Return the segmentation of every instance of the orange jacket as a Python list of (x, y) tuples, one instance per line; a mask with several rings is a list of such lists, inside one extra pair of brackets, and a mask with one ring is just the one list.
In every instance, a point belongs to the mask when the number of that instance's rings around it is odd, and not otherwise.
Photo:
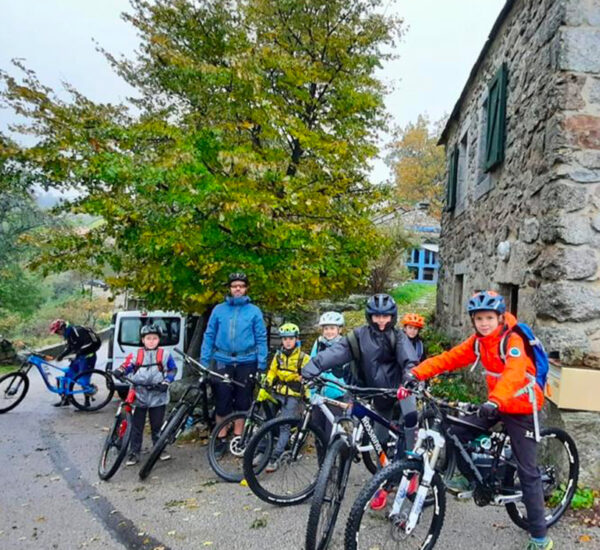
[[(525, 373), (535, 377), (535, 365), (526, 353), (525, 344), (520, 336), (514, 332), (509, 335), (506, 350), (506, 359), (504, 363), (500, 355), (500, 343), (505, 333), (516, 325), (517, 320), (511, 313), (505, 313), (505, 326), (499, 327), (492, 333), (484, 338), (475, 334), (448, 351), (424, 361), (412, 370), (418, 379), (425, 380), (441, 373), (469, 366), (477, 360), (474, 347), (475, 341), (479, 340), (480, 361), (485, 371), (488, 390), (488, 399), (498, 405), (500, 412), (512, 414), (531, 414), (534, 409), (527, 392), (518, 396), (514, 395), (531, 382)], [(545, 396), (536, 382), (534, 386), (538, 410), (543, 406)], [(494, 376), (488, 373), (496, 373), (501, 376)]]

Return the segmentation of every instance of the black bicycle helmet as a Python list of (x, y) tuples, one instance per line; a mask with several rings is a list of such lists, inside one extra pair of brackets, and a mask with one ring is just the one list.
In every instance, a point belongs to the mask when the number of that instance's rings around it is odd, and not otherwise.
[(150, 334), (154, 334), (159, 336), (160, 337), (162, 336), (162, 332), (161, 328), (157, 325), (153, 324), (149, 324), (142, 327), (140, 331), (140, 336), (143, 337)]
[(247, 276), (245, 273), (241, 272), (235, 272), (228, 275), (228, 286), (230, 286), (233, 282), (238, 281), (244, 282), (247, 285), (249, 285), (249, 281)]
[(386, 330), (396, 325), (398, 312), (396, 303), (392, 296), (385, 294), (375, 294), (368, 299), (365, 316), (368, 323), (372, 325), (372, 315), (391, 315), (393, 320), (386, 326)]

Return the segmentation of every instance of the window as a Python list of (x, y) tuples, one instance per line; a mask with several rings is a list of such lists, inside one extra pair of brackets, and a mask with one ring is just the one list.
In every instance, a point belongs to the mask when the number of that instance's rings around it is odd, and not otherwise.
[(504, 159), (506, 114), (507, 74), (507, 66), (503, 63), (490, 83), (489, 88), (487, 106), (487, 120), (485, 166), (485, 172), (490, 171), (502, 163)]
[(459, 152), (458, 147), (454, 147), (450, 155), (448, 174), (446, 206), (446, 211), (451, 211), (455, 208), (456, 202), (456, 193), (458, 169)]
[[(411, 253), (408, 256), (408, 261), (406, 262), (406, 266), (411, 276), (411, 280), (419, 282), (436, 283), (437, 281), (439, 265), (436, 252), (433, 251), (427, 248), (423, 248), (419, 249), (413, 249)], [(427, 244), (423, 246), (435, 246)]]
[(466, 195), (467, 187), (468, 164), (467, 160), (468, 150), (468, 131), (463, 135), (458, 148), (458, 158), (456, 192), (456, 205), (464, 205)]
[(518, 312), (518, 302), (519, 286), (510, 284), (500, 284), (499, 287), (499, 293), (504, 297), (507, 306), (507, 310), (514, 315), (517, 316)]
[(423, 273), (423, 279), (426, 281), (435, 281), (435, 270), (432, 268), (424, 268)]
[(464, 282), (464, 275), (462, 274), (455, 275), (454, 294), (454, 308), (453, 306), (454, 314), (454, 324), (460, 324), (460, 320), (462, 317), (463, 302)]
[(479, 131), (477, 153), (478, 151), (477, 174), (477, 185), (480, 185), (487, 176), (486, 171), (486, 161), (487, 139), (488, 104), (489, 96), (486, 96), (479, 109)]
[(149, 317), (126, 317), (121, 319), (118, 340), (119, 344), (131, 346), (141, 346), (140, 331), (143, 325), (155, 324), (162, 329), (162, 335), (160, 345), (175, 345), (179, 342), (180, 336), (180, 325), (181, 319), (177, 317), (159, 317), (155, 318)]

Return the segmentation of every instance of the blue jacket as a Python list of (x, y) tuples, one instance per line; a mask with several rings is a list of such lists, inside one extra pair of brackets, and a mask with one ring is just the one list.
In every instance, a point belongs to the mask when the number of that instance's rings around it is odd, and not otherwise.
[(225, 364), (244, 363), (258, 363), (258, 368), (262, 371), (266, 370), (268, 350), (266, 329), (261, 310), (256, 306), (252, 304), (250, 298), (246, 296), (235, 298), (230, 296), (226, 296), (224, 303), (217, 305), (212, 312), (203, 339), (200, 361), (203, 365), (208, 365), (212, 359)]
[[(315, 341), (310, 354), (311, 358), (315, 357), (319, 352), (330, 347), (339, 341), (343, 337), (339, 336), (331, 340), (328, 340), (321, 336)], [(333, 384), (326, 384), (320, 391), (321, 395), (333, 399), (338, 399), (345, 394), (345, 391)], [(336, 369), (337, 376), (331, 371), (322, 372), (319, 378), (326, 380), (332, 380), (337, 383), (344, 384), (346, 383), (343, 376), (343, 373), (346, 369), (347, 365), (345, 365), (341, 368)]]

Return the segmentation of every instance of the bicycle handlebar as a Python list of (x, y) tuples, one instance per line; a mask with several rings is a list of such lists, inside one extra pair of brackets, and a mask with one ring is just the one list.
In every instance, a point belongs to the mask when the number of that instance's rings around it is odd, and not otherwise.
[(433, 403), (440, 409), (449, 409), (469, 416), (477, 414), (479, 406), (473, 403), (456, 401), (449, 401), (445, 399), (435, 397), (423, 383), (420, 387), (413, 389), (407, 388), (409, 392), (416, 396)]
[(116, 379), (120, 381), (124, 381), (129, 383), (135, 387), (143, 387), (149, 389), (163, 390), (166, 385), (168, 387), (169, 384), (159, 383), (160, 384), (151, 383), (153, 384), (135, 382), (133, 379), (125, 375), (117, 376), (114, 371), (106, 371), (109, 375)]
[(174, 348), (174, 351), (183, 357), (184, 361), (192, 366), (197, 370), (205, 374), (218, 378), (222, 381), (226, 383), (235, 385), (239, 387), (246, 387), (243, 383), (233, 380), (230, 376), (219, 373), (210, 369), (194, 359), (188, 355), (178, 348)]
[(371, 397), (383, 396), (387, 395), (391, 396), (395, 396), (397, 392), (397, 388), (380, 388), (364, 387), (342, 384), (336, 381), (329, 379), (324, 379), (317, 377), (309, 381), (309, 387), (312, 385), (324, 386), (328, 384), (332, 384), (356, 396)]

